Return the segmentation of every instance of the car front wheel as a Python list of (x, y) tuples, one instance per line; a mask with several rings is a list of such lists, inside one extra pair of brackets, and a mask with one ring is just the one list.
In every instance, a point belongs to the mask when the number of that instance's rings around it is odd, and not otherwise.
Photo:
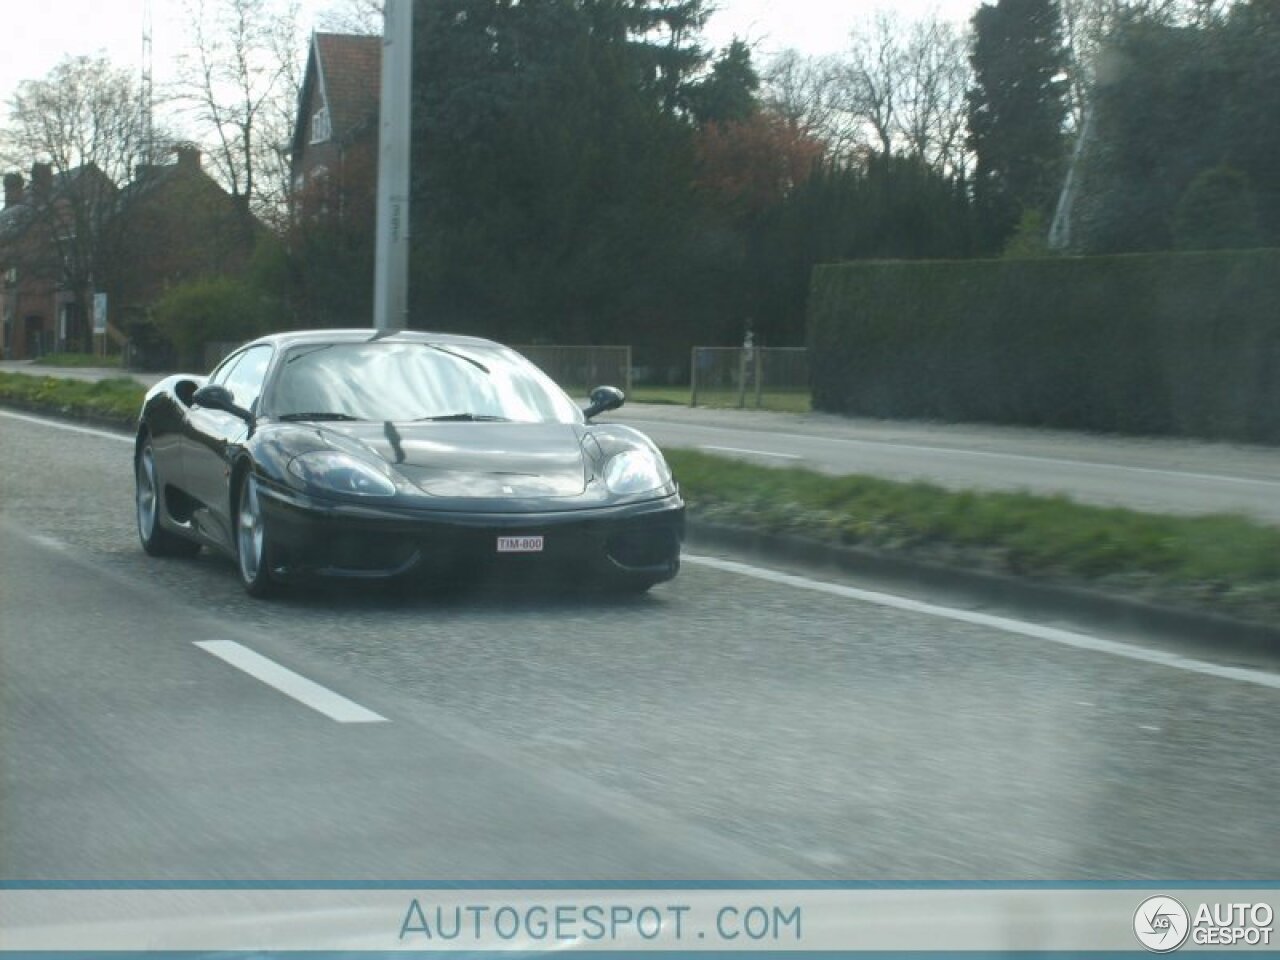
[(275, 553), (267, 521), (262, 509), (257, 480), (250, 471), (240, 484), (236, 522), (238, 567), (241, 580), (247, 592), (253, 597), (266, 597), (277, 591), (278, 585), (271, 574), (272, 560)]

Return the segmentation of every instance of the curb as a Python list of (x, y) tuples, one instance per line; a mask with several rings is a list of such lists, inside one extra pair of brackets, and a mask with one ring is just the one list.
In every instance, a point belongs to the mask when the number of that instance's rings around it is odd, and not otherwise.
[(710, 523), (688, 519), (688, 545), (730, 550), (769, 565), (790, 564), (810, 569), (834, 570), (873, 580), (887, 588), (947, 593), (957, 604), (976, 604), (1043, 618), (1060, 618), (1095, 629), (1132, 634), (1157, 634), (1161, 641), (1201, 653), (1271, 659), (1280, 657), (1280, 628), (1197, 610), (1164, 606), (1089, 589), (1029, 580), (1011, 576), (925, 562), (898, 555)]

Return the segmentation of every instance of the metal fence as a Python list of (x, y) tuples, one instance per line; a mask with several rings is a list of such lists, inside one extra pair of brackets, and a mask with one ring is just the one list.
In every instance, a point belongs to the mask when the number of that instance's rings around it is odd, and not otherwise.
[(526, 345), (512, 347), (539, 367), (565, 391), (574, 395), (586, 396), (595, 386), (606, 385), (621, 387), (629, 395), (632, 389), (632, 350), (631, 346)]
[(728, 406), (794, 410), (809, 409), (810, 388), (808, 359), (806, 348), (724, 347), (694, 347), (692, 351), (690, 405)]

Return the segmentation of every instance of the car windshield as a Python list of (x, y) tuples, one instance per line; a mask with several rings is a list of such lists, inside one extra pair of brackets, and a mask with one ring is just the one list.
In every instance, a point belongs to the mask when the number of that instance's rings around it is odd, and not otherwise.
[(391, 341), (310, 344), (292, 349), (283, 360), (270, 397), (271, 414), (282, 419), (398, 421), (497, 421), (574, 423), (582, 420), (580, 410), (543, 372), (516, 352), (494, 345)]

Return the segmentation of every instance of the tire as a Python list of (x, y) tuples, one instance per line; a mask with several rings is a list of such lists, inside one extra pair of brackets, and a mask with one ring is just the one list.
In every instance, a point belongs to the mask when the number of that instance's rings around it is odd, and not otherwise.
[(193, 556), (200, 550), (200, 544), (165, 530), (161, 525), (161, 516), (164, 486), (156, 464), (151, 440), (147, 438), (135, 458), (135, 499), (138, 533), (144, 551), (149, 555), (158, 557)]
[(242, 584), (249, 596), (264, 598), (279, 592), (279, 583), (273, 579), (271, 571), (276, 553), (259, 497), (257, 481), (250, 469), (239, 485), (235, 523), (237, 567)]

